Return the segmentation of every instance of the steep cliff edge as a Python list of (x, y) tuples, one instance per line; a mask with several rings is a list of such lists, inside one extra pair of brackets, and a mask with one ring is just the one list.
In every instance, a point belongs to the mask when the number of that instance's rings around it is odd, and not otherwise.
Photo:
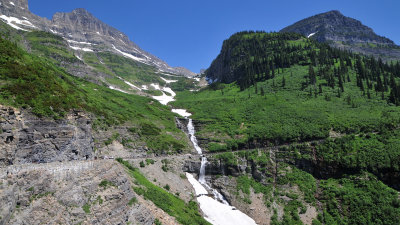
[(54, 119), (39, 118), (25, 110), (20, 110), (10, 107), (0, 106), (0, 125), (1, 129), (0, 140), (0, 167), (18, 164), (33, 163), (43, 163), (59, 161), (84, 160), (93, 159), (94, 155), (93, 149), (94, 145), (90, 118), (82, 112), (75, 112), (68, 115), (65, 119), (53, 120)]

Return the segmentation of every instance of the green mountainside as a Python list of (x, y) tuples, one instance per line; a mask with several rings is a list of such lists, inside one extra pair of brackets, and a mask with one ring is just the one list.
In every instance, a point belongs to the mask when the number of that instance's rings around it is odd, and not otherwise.
[[(88, 214), (103, 202), (102, 196), (90, 195), (90, 189), (98, 189), (104, 192), (104, 201), (120, 199), (110, 192), (123, 188), (122, 193), (134, 192), (127, 204), (137, 211), (147, 208), (153, 209), (149, 224), (162, 224), (158, 219), (186, 224), (208, 224), (200, 210), (185, 172), (198, 173), (200, 169), (199, 157), (185, 154), (193, 151), (193, 147), (184, 131), (188, 118), (178, 118), (169, 106), (162, 105), (150, 96), (167, 95), (162, 88), (168, 87), (177, 92), (176, 101), (169, 103), (176, 109), (187, 109), (192, 115), (198, 141), (208, 162), (206, 172), (208, 184), (224, 195), (235, 207), (249, 215), (255, 212), (254, 202), (261, 201), (258, 207), (266, 210), (265, 223), (276, 224), (331, 224), (400, 224), (400, 62), (387, 63), (382, 60), (338, 49), (296, 33), (273, 33), (246, 31), (234, 34), (224, 42), (220, 53), (203, 75), (211, 84), (201, 89), (197, 81), (158, 70), (154, 67), (102, 49), (101, 45), (96, 46), (96, 51), (73, 51), (65, 38), (43, 31), (24, 32), (15, 30), (0, 21), (0, 105), (14, 107), (33, 113), (38, 120), (61, 121), (73, 112), (88, 113), (96, 138), (92, 152), (99, 146), (108, 151), (122, 151), (118, 166), (131, 179), (121, 180), (117, 185), (108, 180), (99, 181), (98, 187), (77, 190), (88, 200), (81, 200), (83, 213)], [(34, 205), (39, 198), (50, 199), (56, 190), (35, 195), (24, 205), (15, 203), (16, 215)], [(116, 163), (105, 158), (87, 158), (80, 162)], [(32, 186), (23, 188), (25, 193), (46, 190)], [(134, 142), (145, 143), (145, 153), (140, 149), (129, 145)], [(4, 146), (13, 141), (6, 132)], [(114, 172), (107, 179), (123, 179)], [(0, 182), (1, 191), (7, 187), (6, 183)], [(128, 155), (136, 150), (140, 155)], [(98, 156), (106, 156), (110, 152), (102, 153)], [(72, 203), (71, 208), (81, 209)], [(104, 168), (97, 172), (104, 175)], [(65, 207), (61, 200), (56, 203)], [(116, 148), (106, 147), (115, 144)]]
[[(94, 125), (99, 129), (107, 129), (112, 126), (127, 123), (131, 128), (132, 132), (140, 134), (142, 140), (146, 142), (149, 148), (155, 151), (164, 151), (181, 152), (187, 148), (187, 144), (182, 140), (184, 133), (175, 127), (174, 114), (170, 112), (170, 109), (146, 97), (131, 95), (112, 90), (107, 87), (89, 82), (83, 79), (72, 76), (63, 69), (54, 64), (49, 58), (45, 58), (28, 53), (12, 41), (0, 37), (0, 52), (2, 57), (0, 58), (1, 78), (0, 99), (1, 104), (30, 109), (34, 113), (39, 116), (62, 118), (72, 110), (84, 110), (95, 115)], [(54, 49), (45, 45), (39, 45), (43, 52), (50, 52)], [(58, 38), (47, 33), (53, 40)], [(67, 57), (67, 52), (61, 52)], [(36, 35), (30, 33), (29, 36)]]
[[(305, 212), (301, 208), (311, 204), (321, 212), (312, 224), (395, 224), (400, 221), (398, 193), (390, 187), (400, 190), (399, 176), (400, 172), (400, 134), (398, 130), (400, 124), (399, 93), (400, 64), (387, 64), (370, 57), (364, 57), (345, 51), (339, 50), (297, 34), (254, 32), (240, 32), (225, 41), (220, 54), (205, 73), (209, 81), (215, 81), (210, 86), (197, 92), (181, 92), (173, 106), (188, 109), (201, 130), (196, 134), (202, 145), (209, 153), (224, 152), (213, 154), (213, 162), (220, 162), (227, 167), (224, 171), (237, 171), (244, 162), (252, 165), (246, 176), (237, 178), (238, 191), (250, 194), (250, 188), (257, 193), (264, 193), (265, 203), (274, 209), (271, 205), (280, 202), (284, 208), (284, 217), (278, 220), (278, 216), (272, 218), (272, 224), (301, 224), (298, 217)], [(285, 186), (297, 186), (300, 190), (293, 192)], [(282, 195), (290, 199), (282, 202)], [(243, 202), (252, 202), (245, 196)]]

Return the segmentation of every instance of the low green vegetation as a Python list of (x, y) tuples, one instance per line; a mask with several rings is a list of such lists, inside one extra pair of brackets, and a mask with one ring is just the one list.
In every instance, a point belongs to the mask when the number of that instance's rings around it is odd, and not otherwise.
[(99, 185), (99, 187), (103, 187), (101, 188), (106, 189), (110, 187), (116, 187), (116, 186), (113, 182), (106, 180), (102, 180)]
[[(184, 133), (175, 127), (174, 115), (168, 108), (149, 98), (121, 93), (86, 81), (72, 76), (67, 73), (61, 68), (48, 61), (22, 50), (16, 43), (0, 38), (0, 103), (28, 109), (39, 116), (62, 118), (73, 109), (83, 110), (95, 114), (97, 119), (93, 123), (94, 129), (105, 129), (118, 124), (127, 123), (144, 131), (139, 133), (140, 137), (153, 152), (164, 153), (184, 152), (187, 148)], [(113, 136), (104, 143), (109, 144), (120, 137)]]
[[(197, 136), (211, 141), (205, 148), (210, 151), (221, 151), (243, 149), (322, 139), (329, 137), (332, 131), (343, 134), (353, 134), (371, 132), (399, 123), (400, 112), (397, 102), (398, 80), (400, 76), (400, 64), (384, 64), (382, 61), (367, 57), (362, 57), (320, 44), (298, 35), (255, 32), (242, 32), (234, 35), (224, 43), (221, 53), (206, 72), (207, 76), (219, 81), (197, 92), (186, 91), (178, 93), (176, 102), (171, 103), (178, 108), (185, 108), (193, 113), (193, 118), (204, 124), (201, 130), (197, 132)], [(222, 72), (217, 68), (226, 68)]]
[(331, 179), (325, 181), (321, 181), (320, 185), (322, 190), (321, 200), (324, 204), (326, 206), (322, 214), (318, 215), (319, 222), (326, 224), (397, 224), (400, 220), (400, 201), (397, 192), (389, 188), (370, 174), (365, 173), (358, 176), (351, 176), (337, 180)]
[(88, 203), (86, 203), (86, 204), (82, 206), (83, 211), (87, 214), (90, 214), (91, 212), (90, 207), (91, 209), (91, 205)]
[(138, 202), (137, 198), (135, 197), (133, 197), (133, 199), (132, 197), (128, 203), (129, 206), (132, 206)]
[(193, 201), (186, 203), (178, 197), (159, 187), (148, 180), (139, 172), (139, 170), (131, 166), (128, 162), (121, 159), (116, 160), (125, 166), (130, 176), (135, 179), (139, 186), (134, 188), (134, 190), (138, 195), (142, 195), (146, 199), (152, 201), (155, 205), (163, 210), (170, 215), (176, 218), (177, 221), (182, 224), (192, 225), (193, 224), (210, 224), (200, 215), (199, 210), (197, 203)]

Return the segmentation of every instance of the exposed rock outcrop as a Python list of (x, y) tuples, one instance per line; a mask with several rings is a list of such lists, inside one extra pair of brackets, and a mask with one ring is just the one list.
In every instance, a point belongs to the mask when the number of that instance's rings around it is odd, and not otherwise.
[(388, 38), (377, 35), (371, 28), (364, 25), (358, 20), (345, 16), (337, 10), (319, 14), (302, 20), (281, 30), (280, 32), (295, 32), (314, 39), (320, 42), (327, 42), (333, 46), (350, 50), (356, 52), (383, 58), (386, 60), (396, 59), (400, 59), (400, 48), (394, 44), (394, 42)]
[(1, 129), (0, 140), (0, 167), (17, 164), (34, 163), (42, 163), (59, 161), (82, 160), (93, 159), (93, 147), (94, 145), (91, 128), (91, 120), (85, 113), (79, 112), (74, 112), (68, 115), (66, 119), (61, 119), (57, 120), (46, 118), (40, 118), (24, 110), (20, 111), (11, 107), (0, 106), (0, 125)]
[(0, 169), (0, 206), (0, 224), (74, 224), (78, 223), (87, 224), (125, 224), (129, 222), (136, 224), (153, 224), (154, 218), (149, 210), (141, 204), (129, 204), (130, 199), (135, 198), (129, 179), (122, 166), (114, 161), (103, 161), (70, 162), (35, 165), (31, 164), (12, 166)]

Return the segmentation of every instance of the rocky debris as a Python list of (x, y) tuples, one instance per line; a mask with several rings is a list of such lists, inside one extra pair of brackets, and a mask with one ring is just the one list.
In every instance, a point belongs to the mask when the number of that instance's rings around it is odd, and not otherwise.
[(0, 140), (0, 167), (17, 164), (34, 163), (42, 163), (58, 161), (83, 160), (93, 159), (93, 141), (90, 118), (84, 113), (76, 111), (69, 114), (66, 119), (61, 119), (57, 120), (46, 118), (40, 118), (24, 110), (20, 111), (10, 107), (0, 106), (0, 125), (1, 129)]
[(119, 126), (111, 127), (105, 130), (99, 129), (93, 131), (93, 135), (95, 140), (94, 149), (95, 147), (95, 156), (98, 158), (142, 158), (148, 156), (148, 149), (145, 142), (139, 140), (140, 138), (138, 134), (134, 134), (128, 130), (131, 126), (124, 124)]
[[(192, 190), (192, 186), (186, 178), (185, 173), (182, 169), (182, 166), (186, 160), (188, 160), (191, 155), (182, 155), (180, 156), (156, 157), (144, 159), (134, 159), (129, 161), (134, 167), (139, 168), (141, 173), (149, 180), (160, 187), (165, 187), (167, 184), (170, 188), (169, 193), (179, 193), (179, 198), (187, 202), (191, 201), (194, 193)], [(145, 166), (143, 167), (139, 166), (142, 161)], [(152, 159), (155, 162), (150, 163)]]
[(27, 164), (0, 169), (0, 210), (0, 224), (39, 224), (43, 223), (50, 224), (125, 224), (129, 222), (144, 224), (153, 224), (154, 218), (149, 210), (142, 205), (134, 203), (130, 204), (130, 200), (136, 197), (131, 187), (130, 181), (122, 166), (114, 161), (89, 161), (43, 164), (39, 165)]

